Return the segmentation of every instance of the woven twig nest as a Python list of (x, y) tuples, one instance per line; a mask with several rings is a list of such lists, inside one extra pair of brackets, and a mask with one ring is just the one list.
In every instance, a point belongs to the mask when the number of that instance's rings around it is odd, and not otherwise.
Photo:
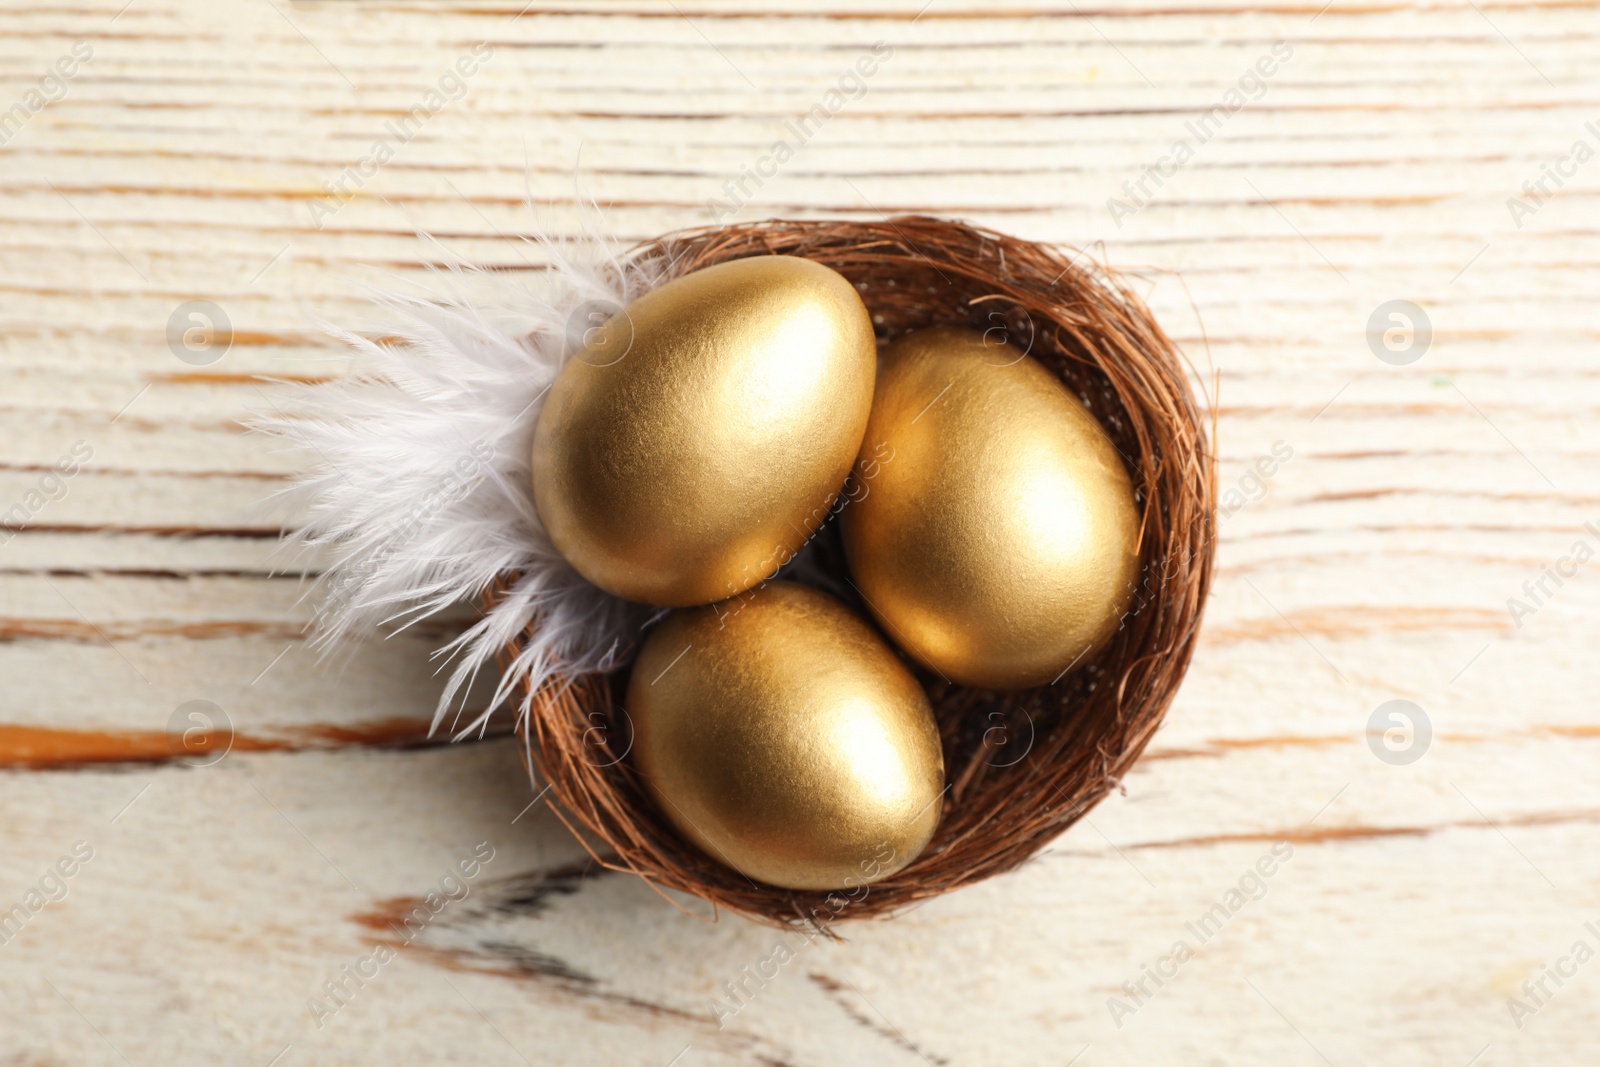
[[(834, 268), (857, 286), (882, 344), (910, 330), (939, 324), (1001, 330), (1068, 385), (1096, 416), (1124, 458), (1142, 514), (1141, 583), (1121, 629), (1097, 657), (1050, 685), (1005, 694), (957, 686), (917, 669), (939, 724), (949, 786), (936, 835), (921, 856), (897, 874), (848, 895), (755, 885), (683, 840), (652, 803), (627, 756), (632, 737), (624, 706), (629, 668), (544, 682), (534, 694), (525, 729), (530, 773), (547, 786), (558, 814), (606, 865), (769, 923), (815, 923), (888, 916), (915, 903), (1018, 867), (1064, 831), (1117, 785), (1147, 745), (1171, 702), (1191, 657), (1210, 579), (1214, 540), (1215, 457), (1180, 356), (1141, 300), (1110, 272), (1081, 266), (1062, 250), (947, 220), (905, 216), (880, 222), (772, 221), (675, 233), (640, 246), (628, 255), (666, 264), (664, 280), (724, 261), (770, 253), (806, 257)], [(813, 548), (813, 573), (844, 575), (835, 531), (826, 527)], [(841, 580), (829, 588), (850, 601), (853, 587)]]

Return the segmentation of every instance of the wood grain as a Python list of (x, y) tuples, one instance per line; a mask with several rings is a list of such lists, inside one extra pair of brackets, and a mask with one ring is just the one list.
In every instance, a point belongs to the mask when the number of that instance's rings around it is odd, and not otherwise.
[[(1594, 1061), (1600, 965), (1582, 965), (1516, 1025), (1507, 1002), (1600, 926), (1594, 564), (1585, 565), (1517, 623), (1506, 605), (1600, 523), (1595, 225), (1600, 159), (1576, 164), (1556, 195), (1519, 220), (1506, 207), (1600, 125), (1595, 3), (1146, 0), (1114, 4), (890, 2), (820, 8), (800, 3), (198, 3), (0, 4), (0, 105), (10, 108), (80, 39), (94, 56), (0, 148), (0, 512), (27, 498), (79, 441), (94, 455), (0, 544), (0, 921), (82, 840), (94, 854), (0, 949), (0, 1063), (70, 1063), (1005, 1064), (1574, 1064)], [(239, 421), (274, 402), (269, 378), (334, 376), (345, 360), (317, 323), (366, 324), (360, 282), (428, 279), (429, 267), (462, 255), (516, 283), (540, 269), (529, 196), (562, 228), (575, 195), (594, 196), (625, 241), (714, 220), (710, 207), (878, 40), (894, 53), (734, 218), (939, 212), (1082, 248), (1131, 273), (1206, 381), (1216, 372), (1224, 486), (1252, 499), (1222, 520), (1217, 582), (1197, 660), (1167, 726), (1118, 794), (1024, 870), (796, 953), (720, 1026), (715, 1003), (772, 955), (775, 935), (595, 868), (528, 787), (511, 737), (455, 746), (418, 744), (439, 685), (427, 657), (443, 630), (411, 633), (321, 667), (304, 643), (300, 586), (272, 555), (280, 515), (264, 503), (291, 468)], [(1293, 56), (1119, 227), (1108, 209), (1280, 40)], [(494, 53), (320, 228), (312, 206), (475, 43)], [(1144, 975), (1277, 844), (1293, 854), (1159, 989)], [(207, 367), (179, 362), (166, 343), (169, 316), (187, 300), (213, 300), (232, 321), (232, 348)], [(1365, 340), (1369, 315), (1393, 298), (1427, 309), (1432, 345), (1410, 366), (1380, 363)], [(1434, 735), (1420, 761), (1391, 767), (1368, 749), (1368, 716), (1395, 697), (1423, 707)], [(199, 698), (226, 710), (234, 749), (210, 767), (162, 748), (176, 708)], [(394, 924), (482, 841), (496, 850), (466, 891), (406, 937)], [(333, 1014), (308, 1004), (382, 945), (395, 954)], [(1248, 470), (1280, 441), (1294, 452), (1258, 489)], [(1152, 995), (1117, 1020), (1107, 1006), (1143, 978)]]

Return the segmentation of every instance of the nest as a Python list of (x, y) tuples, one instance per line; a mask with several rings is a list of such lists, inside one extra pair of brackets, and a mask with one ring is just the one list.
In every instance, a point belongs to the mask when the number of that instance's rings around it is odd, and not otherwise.
[[(880, 345), (912, 329), (937, 325), (1001, 328), (1083, 399), (1125, 459), (1142, 514), (1141, 583), (1122, 627), (1099, 656), (1052, 684), (1009, 694), (956, 686), (918, 669), (939, 725), (948, 783), (937, 833), (921, 856), (897, 874), (848, 895), (756, 885), (683, 840), (657, 810), (626, 757), (632, 738), (623, 706), (628, 669), (546, 683), (534, 695), (524, 729), (530, 773), (546, 783), (557, 813), (603, 864), (774, 925), (804, 923), (826, 930), (833, 922), (889, 916), (935, 896), (1016, 868), (1037, 853), (1117, 786), (1159, 727), (1191, 659), (1210, 580), (1215, 532), (1216, 458), (1177, 349), (1142, 302), (1118, 277), (1063, 250), (948, 220), (902, 216), (878, 222), (773, 221), (679, 232), (640, 245), (629, 256), (658, 258), (670, 278), (727, 260), (770, 254), (801, 256), (827, 265), (854, 282), (872, 316)], [(845, 563), (834, 530), (817, 538), (815, 567), (843, 576)]]

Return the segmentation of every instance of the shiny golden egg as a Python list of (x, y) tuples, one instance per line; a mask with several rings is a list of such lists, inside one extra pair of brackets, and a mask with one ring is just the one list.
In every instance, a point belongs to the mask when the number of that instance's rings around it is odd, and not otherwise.
[(812, 261), (789, 256), (760, 256), (709, 266), (667, 282), (585, 332), (585, 344), (565, 363), (545, 399), (534, 433), (532, 475), (536, 510), (554, 546), (588, 581), (620, 597), (660, 606), (700, 605), (733, 596), (770, 576), (802, 546), (827, 515), (856, 458), (871, 404), (877, 352), (870, 317), (853, 286), (839, 273)]
[(730, 601), (673, 613), (648, 636), (635, 663), (627, 692), (634, 766), (665, 817), (702, 851), (755, 881), (792, 889), (842, 889), (866, 885), (899, 871), (923, 851), (939, 819), (945, 780), (940, 740), (928, 699), (917, 681), (870, 624), (833, 596), (788, 581), (773, 581)]
[(1013, 689), (1051, 682), (1107, 643), (1128, 608), (1139, 572), (1140, 518), (1129, 477), (1113, 443), (1081, 402), (1054, 376), (1016, 347), (968, 330), (937, 328), (912, 332), (889, 346), (882, 355), (875, 399), (857, 471), (860, 486), (840, 515), (851, 576), (888, 635), (912, 656), (950, 681), (984, 688)]

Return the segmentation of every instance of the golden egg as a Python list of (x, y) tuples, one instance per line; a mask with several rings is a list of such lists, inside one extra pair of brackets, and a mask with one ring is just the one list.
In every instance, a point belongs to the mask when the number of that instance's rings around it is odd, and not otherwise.
[(1022, 350), (971, 331), (938, 327), (913, 332), (888, 347), (882, 355), (876, 395), (857, 470), (862, 489), (840, 515), (847, 560), (855, 582), (888, 635), (916, 659), (954, 683), (1011, 690), (1050, 682), (1103, 646), (1117, 629), (1130, 603), (1139, 571), (1140, 519), (1128, 474), (1113, 443), (1075, 395)]
[(773, 581), (734, 600), (671, 614), (645, 641), (631, 675), (626, 704), (634, 731), (633, 762), (662, 813), (690, 842), (752, 880), (795, 890), (852, 888), (885, 878), (909, 864), (927, 845), (939, 818), (945, 776), (939, 737), (927, 697), (911, 673), (867, 622), (833, 596), (786, 581)]
[(826, 517), (856, 458), (871, 404), (877, 354), (870, 317), (851, 283), (834, 271), (813, 261), (787, 256), (760, 256), (710, 266), (665, 283), (587, 333), (587, 342), (561, 369), (546, 398), (533, 435), (532, 472), (536, 510), (556, 549), (588, 580), (619, 597), (661, 606), (699, 605), (730, 597), (768, 577), (797, 551)]

